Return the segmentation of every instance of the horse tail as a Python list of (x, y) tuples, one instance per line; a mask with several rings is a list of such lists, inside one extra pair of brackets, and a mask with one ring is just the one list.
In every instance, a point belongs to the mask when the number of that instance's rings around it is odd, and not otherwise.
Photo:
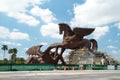
[(94, 39), (90, 39), (90, 41), (92, 44), (92, 50), (97, 50), (98, 49), (98, 45), (96, 40)]

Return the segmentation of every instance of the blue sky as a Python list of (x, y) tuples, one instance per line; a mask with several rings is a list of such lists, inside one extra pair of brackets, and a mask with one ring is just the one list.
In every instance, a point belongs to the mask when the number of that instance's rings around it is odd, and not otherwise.
[[(120, 42), (119, 44), (120, 38), (120, 13), (119, 6), (120, 0), (1, 0), (0, 3), (0, 45), (7, 44), (9, 49), (10, 48), (14, 48), (14, 47), (18, 49), (18, 53), (17, 56), (26, 58), (27, 56), (25, 53), (28, 48), (32, 46), (40, 44), (44, 44), (42, 51), (47, 48), (50, 44), (52, 44), (56, 42), (62, 42), (62, 35), (59, 35), (58, 30), (58, 23), (64, 22), (68, 24), (73, 28), (77, 26), (78, 27), (90, 27), (95, 28), (95, 31), (90, 35), (85, 37), (89, 39), (93, 38), (97, 40), (99, 48), (98, 49), (99, 51), (106, 52), (110, 55), (120, 60)], [(2, 55), (3, 51), (1, 49), (0, 52), (0, 59), (2, 59), (3, 53)], [(6, 52), (6, 57), (10, 58), (9, 57), (9, 56)]]

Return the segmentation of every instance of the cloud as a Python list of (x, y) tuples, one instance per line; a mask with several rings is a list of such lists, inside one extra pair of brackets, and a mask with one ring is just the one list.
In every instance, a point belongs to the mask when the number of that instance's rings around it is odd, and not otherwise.
[(23, 44), (14, 42), (6, 41), (2, 41), (1, 43), (3, 44), (16, 46), (23, 46), (21, 45)]
[(48, 36), (53, 38), (60, 39), (62, 38), (62, 35), (59, 35), (59, 29), (57, 24), (53, 23), (49, 23), (45, 25), (43, 25), (41, 26), (40, 31), (43, 37), (44, 36)]
[(18, 22), (28, 24), (30, 26), (35, 26), (39, 24), (39, 21), (34, 17), (30, 15), (28, 15), (29, 11), (28, 9), (31, 7), (33, 7), (33, 6), (42, 4), (44, 2), (41, 0), (2, 0), (0, 3), (0, 8), (1, 6), (0, 11), (1, 12), (2, 12), (6, 14), (8, 16), (14, 18), (18, 20)]
[(28, 50), (30, 48), (23, 48), (24, 51)]
[(9, 29), (3, 26), (0, 26), (0, 38), (2, 38), (3, 39), (8, 37), (10, 32)]
[(29, 40), (29, 35), (26, 33), (15, 31), (14, 31), (10, 33), (9, 37), (10, 39), (19, 40)]
[(103, 36), (109, 31), (109, 27), (108, 26), (104, 26), (102, 27), (96, 27), (94, 32), (93, 33), (94, 38), (97, 39), (98, 39)]
[(37, 6), (35, 6), (30, 10), (32, 11), (30, 11), (32, 15), (40, 17), (43, 22), (48, 23), (52, 22), (57, 19), (54, 17), (52, 12), (47, 8), (48, 9), (43, 9)]
[(120, 36), (120, 33), (117, 33), (117, 36)]
[(1, 26), (0, 27), (0, 38), (3, 39), (7, 39), (7, 38), (15, 40), (29, 40), (29, 35), (26, 33), (21, 32), (17, 29), (13, 29), (13, 31), (11, 33), (10, 30), (8, 28)]
[(119, 54), (120, 52), (120, 50), (112, 50), (111, 53), (114, 54)]
[(25, 12), (28, 10), (26, 8), (30, 7), (31, 5), (31, 7), (36, 5), (40, 5), (44, 3), (45, 1), (43, 3), (43, 0), (16, 0), (18, 1), (14, 0), (8, 0), (10, 1), (6, 0), (2, 0), (0, 3), (0, 7), (3, 7), (1, 8), (0, 8), (0, 12), (6, 12), (4, 13), (15, 12)]
[(119, 30), (120, 28), (120, 23), (116, 23), (115, 25)]
[(14, 0), (8, 0), (10, 1), (6, 0), (2, 0), (0, 3), (0, 12), (4, 13), (9, 17), (11, 17), (17, 20), (18, 23), (23, 23), (33, 27), (38, 25), (38, 23), (39, 25), (41, 21), (45, 23), (50, 23), (56, 20), (58, 20), (52, 15), (54, 15), (50, 9), (46, 8), (47, 9), (43, 9), (38, 6), (42, 5), (45, 1), (46, 2), (50, 0), (16, 0), (18, 1)]
[(8, 14), (8, 16), (13, 18), (17, 19), (19, 23), (24, 23), (29, 25), (30, 26), (35, 26), (39, 24), (40, 23), (39, 20), (38, 20), (34, 17), (26, 14), (24, 13), (18, 13), (20, 12), (16, 13), (11, 12), (11, 13)]
[(110, 45), (108, 46), (107, 47), (107, 48), (112, 49), (116, 49), (117, 47)]
[(71, 21), (71, 24), (74, 26), (86, 26), (88, 25), (99, 26), (111, 23), (112, 22), (120, 21), (120, 16), (119, 18), (120, 14), (120, 9), (119, 11), (120, 4), (119, 6), (120, 0), (114, 0), (116, 1), (110, 0), (86, 0), (86, 2), (82, 4), (75, 4), (74, 7), (74, 12), (75, 16), (74, 17)]
[(49, 44), (45, 42), (41, 42), (40, 45), (47, 45)]

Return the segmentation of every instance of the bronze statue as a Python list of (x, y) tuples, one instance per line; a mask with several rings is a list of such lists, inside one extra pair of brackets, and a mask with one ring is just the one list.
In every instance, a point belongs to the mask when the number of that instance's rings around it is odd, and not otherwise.
[[(91, 40), (85, 39), (84, 40), (84, 36), (91, 34), (94, 30), (94, 28), (83, 28), (75, 27), (72, 32), (71, 28), (68, 26), (68, 25), (64, 23), (57, 24), (59, 25), (59, 32), (61, 35), (63, 31), (64, 32), (63, 41), (62, 43), (65, 44), (69, 44), (67, 45), (71, 44), (71, 47), (70, 48), (73, 49), (75, 48), (76, 49), (83, 46), (84, 47), (86, 47), (90, 49), (91, 45), (91, 41), (93, 45), (92, 48), (93, 50), (97, 50), (97, 41), (94, 39), (89, 39)], [(80, 45), (75, 45), (74, 47), (74, 44), (82, 44)], [(69, 48), (69, 46), (67, 47)]]
[[(40, 64), (43, 63), (54, 64), (58, 64), (58, 61), (61, 60), (62, 64), (66, 65), (64, 64), (66, 64), (62, 56), (62, 55), (66, 48), (67, 49), (89, 49), (91, 51), (97, 50), (98, 46), (97, 45), (97, 41), (94, 39), (85, 39), (84, 36), (86, 36), (90, 34), (94, 31), (94, 28), (82, 28), (76, 27), (72, 30), (69, 26), (70, 25), (63, 23), (58, 24), (59, 26), (59, 34), (62, 34), (64, 32), (63, 36), (63, 40), (62, 43), (56, 43), (49, 46), (44, 52), (40, 51), (40, 47), (41, 49), (42, 45), (35, 46), (31, 48), (28, 49), (27, 53), (31, 55), (36, 55), (39, 57), (32, 57), (28, 58), (27, 62), (25, 63), (35, 63), (34, 61), (36, 61), (36, 63), (40, 63)], [(59, 54), (58, 52), (58, 48), (61, 48), (61, 52)], [(54, 48), (55, 48), (56, 50), (54, 52), (50, 50)]]
[(31, 64), (29, 63), (33, 64), (31, 63), (42, 64), (44, 63), (49, 64), (57, 64), (60, 59), (62, 63), (62, 64), (66, 65), (65, 64), (63, 57), (58, 54), (58, 53), (52, 51), (50, 50), (52, 49), (50, 45), (43, 53), (40, 49), (43, 45), (36, 45), (38, 46), (34, 46), (30, 48), (25, 52), (30, 55), (26, 62), (26, 64)]
[[(81, 28), (75, 27), (72, 31), (71, 29), (68, 25), (64, 23), (57, 24), (59, 25), (59, 34), (63, 34), (61, 33), (64, 32), (63, 38), (63, 42), (57, 45), (51, 47), (54, 48), (55, 47), (62, 48), (60, 55), (62, 55), (66, 48), (67, 49), (80, 49), (81, 47), (81, 49), (85, 48), (91, 50), (92, 51), (97, 50), (98, 46), (97, 45), (97, 41), (94, 39), (92, 39), (88, 40), (90, 39), (85, 39), (84, 36), (88, 35), (94, 31), (94, 28)], [(57, 48), (56, 49), (57, 51)]]

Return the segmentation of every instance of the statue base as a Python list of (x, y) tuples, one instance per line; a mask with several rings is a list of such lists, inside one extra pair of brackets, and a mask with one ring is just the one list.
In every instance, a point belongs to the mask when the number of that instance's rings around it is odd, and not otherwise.
[(82, 49), (78, 49), (80, 50), (71, 51), (69, 57), (69, 64), (93, 64), (94, 54), (88, 50)]
[(93, 52), (87, 49), (79, 49), (77, 50), (71, 51), (69, 57), (68, 56), (69, 59), (68, 64), (87, 64), (102, 65), (115, 65), (119, 64), (119, 62), (110, 56), (106, 53), (105, 52), (95, 51)]

